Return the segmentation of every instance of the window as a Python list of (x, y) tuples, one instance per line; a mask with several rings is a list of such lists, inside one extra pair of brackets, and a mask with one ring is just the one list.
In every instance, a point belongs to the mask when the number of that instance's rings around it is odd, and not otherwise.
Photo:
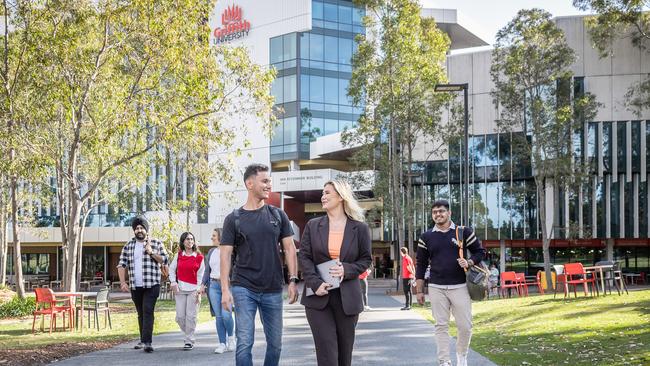
[(300, 58), (303, 59), (307, 59), (309, 58), (310, 46), (310, 34), (308, 33), (301, 33), (299, 37), (300, 43)]
[(348, 38), (339, 38), (338, 41), (339, 50), (338, 55), (338, 62), (341, 64), (351, 64), (353, 45), (353, 40)]
[(341, 5), (339, 5), (339, 14), (338, 21), (341, 23), (352, 24), (352, 7)]
[(282, 78), (283, 80), (284, 88), (283, 99), (284, 103), (296, 101), (296, 90), (297, 86), (296, 83), (296, 75), (290, 75)]
[(281, 78), (277, 78), (272, 82), (271, 89), (271, 93), (275, 98), (275, 102), (276, 104), (280, 104), (284, 102), (283, 93), (283, 78), (279, 77)]
[(311, 42), (309, 57), (311, 60), (322, 61), (323, 59), (323, 36), (319, 34), (310, 34), (310, 44)]
[(338, 79), (338, 103), (341, 105), (351, 105), (351, 101), (349, 99), (347, 95), (347, 89), (349, 85), (349, 80), (345, 79)]
[(338, 22), (338, 12), (337, 5), (333, 4), (326, 3), (324, 4), (323, 5), (323, 11), (324, 17), (322, 18), (326, 21), (334, 22)]
[(323, 77), (311, 75), (310, 78), (309, 88), (310, 92), (310, 101), (320, 103), (324, 102), (323, 91)]
[(300, 99), (303, 101), (309, 101), (310, 76), (308, 75), (302, 74), (300, 79), (301, 83), (300, 88)]
[(626, 130), (626, 126), (627, 122), (617, 122), (615, 125), (617, 129), (617, 150), (616, 155), (618, 172), (621, 173), (626, 172), (627, 168), (626, 163), (626, 139), (627, 135)]
[(316, 19), (323, 19), (323, 3), (315, 1), (312, 1), (312, 17)]
[(281, 36), (277, 37), (271, 38), (270, 43), (270, 60), (272, 64), (278, 63), (283, 61), (282, 56), (283, 58), (283, 38), (284, 37)]
[(338, 96), (338, 92), (339, 86), (338, 79), (334, 78), (326, 77), (324, 79), (324, 88), (325, 97), (324, 99), (325, 103), (336, 104), (339, 102)]
[(297, 143), (297, 121), (296, 117), (292, 117), (284, 119), (284, 143), (285, 145)]
[(334, 63), (338, 63), (338, 38), (330, 36), (324, 36), (324, 61)]
[(291, 60), (296, 58), (296, 33), (291, 33), (283, 36), (283, 43), (284, 47), (283, 54), (283, 61)]
[(327, 135), (335, 133), (339, 131), (338, 124), (338, 120), (330, 119), (325, 119), (324, 122), (324, 135)]

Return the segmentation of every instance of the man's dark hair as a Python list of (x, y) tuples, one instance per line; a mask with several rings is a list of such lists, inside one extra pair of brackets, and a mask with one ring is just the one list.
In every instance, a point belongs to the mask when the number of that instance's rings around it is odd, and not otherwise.
[(431, 207), (432, 209), (436, 207), (445, 207), (448, 211), (450, 207), (450, 206), (448, 201), (443, 199), (439, 200), (434, 201)]
[(267, 172), (269, 171), (269, 167), (263, 164), (254, 163), (247, 166), (245, 171), (243, 179), (245, 183), (249, 177), (250, 178), (252, 176), (256, 176), (258, 173), (263, 172)]

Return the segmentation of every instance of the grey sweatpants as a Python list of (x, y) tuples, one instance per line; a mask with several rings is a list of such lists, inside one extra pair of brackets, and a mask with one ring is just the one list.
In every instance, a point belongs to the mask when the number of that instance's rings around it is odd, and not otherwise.
[(184, 335), (184, 343), (189, 343), (194, 344), (195, 340), (194, 332), (195, 332), (200, 302), (197, 302), (196, 291), (181, 291), (175, 295), (176, 309), (176, 321)]
[(435, 337), (437, 344), (437, 355), (439, 363), (447, 362), (451, 362), (450, 353), (450, 344), (449, 327), (450, 313), (454, 315), (458, 331), (458, 335), (456, 343), (456, 354), (467, 355), (471, 338), (472, 330), (472, 323), (471, 300), (467, 288), (463, 287), (454, 289), (443, 289), (430, 286), (429, 293), (432, 310), (432, 314), (435, 320)]

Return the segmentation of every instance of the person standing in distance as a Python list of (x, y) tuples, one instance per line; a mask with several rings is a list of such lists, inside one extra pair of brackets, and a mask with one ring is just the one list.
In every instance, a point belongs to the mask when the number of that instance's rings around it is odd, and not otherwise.
[[(282, 290), (284, 285), (282, 255), (279, 243), (281, 243), (289, 273), (288, 299), (290, 304), (294, 303), (297, 299), (296, 283), (298, 282), (296, 249), (293, 240), (293, 231), (286, 213), (278, 208), (265, 204), (272, 189), (272, 185), (268, 167), (261, 164), (251, 164), (245, 169), (244, 180), (248, 193), (246, 204), (229, 214), (224, 221), (223, 234), (220, 253), (220, 274), (223, 310), (230, 311), (234, 301), (235, 313), (235, 332), (237, 341), (235, 358), (237, 366), (252, 366), (252, 350), (254, 339), (256, 313), (259, 309), (267, 345), (264, 366), (278, 366), (281, 352), (283, 320), (282, 316), (283, 308)], [(231, 259), (233, 249), (236, 253), (232, 277), (232, 290), (230, 281)]]
[(220, 277), (221, 273), (220, 268), (220, 242), (222, 235), (222, 229), (216, 227), (213, 231), (211, 238), (213, 245), (206, 256), (206, 269), (202, 280), (204, 291), (206, 291), (210, 306), (211, 315), (215, 317), (216, 330), (219, 342), (213, 353), (222, 354), (220, 353), (235, 351), (236, 345), (234, 334), (234, 321), (232, 315), (232, 309), (227, 310), (223, 309), (221, 303), (222, 299), (221, 282)]
[(457, 226), (451, 220), (451, 212), (449, 208), (449, 202), (445, 200), (436, 200), (432, 206), (432, 216), (435, 226), (421, 235), (418, 241), (416, 276), (416, 296), (419, 304), (424, 304), (424, 279), (427, 268), (430, 264), (429, 294), (433, 316), (436, 321), (435, 328), (438, 361), (441, 366), (451, 366), (449, 327), (450, 311), (454, 316), (458, 330), (456, 346), (457, 366), (467, 366), (467, 357), (472, 331), (472, 323), (471, 300), (467, 289), (465, 269), (483, 260), (486, 252), (472, 229), (468, 227), (463, 228), (464, 245), (471, 255), (469, 259), (460, 258), (458, 241), (456, 237)]
[[(322, 206), (327, 215), (310, 220), (305, 227), (301, 242), (301, 249), (299, 255), (305, 286), (301, 302), (305, 307), (305, 313), (313, 335), (318, 366), (350, 366), (355, 337), (355, 330), (360, 313), (364, 310), (359, 275), (366, 272), (372, 261), (370, 229), (365, 222), (363, 211), (359, 205), (349, 184), (341, 179), (325, 183), (321, 199)], [(340, 278), (340, 287), (331, 290), (332, 284), (325, 282), (321, 273), (317, 271), (317, 266), (335, 259), (336, 265), (329, 267), (330, 276)], [(311, 296), (307, 296), (307, 287), (315, 293)]]
[(412, 303), (412, 293), (411, 288), (412, 282), (415, 276), (415, 267), (412, 259), (408, 253), (408, 248), (402, 247), (400, 250), (400, 254), (402, 258), (402, 263), (401, 265), (402, 269), (403, 289), (405, 297), (405, 306), (399, 310), (410, 310)]
[[(131, 224), (135, 237), (125, 244), (121, 252), (118, 267), (118, 274), (120, 282), (120, 287), (123, 292), (130, 292), (138, 314), (138, 321), (140, 337), (140, 342), (133, 348), (138, 349), (144, 348), (145, 352), (150, 353), (154, 351), (152, 344), (152, 337), (154, 321), (154, 313), (156, 302), (160, 292), (161, 266), (168, 264), (168, 256), (162, 242), (155, 239), (150, 239), (148, 235), (149, 224), (145, 217), (136, 215)], [(129, 283), (125, 281), (125, 272), (128, 267)]]

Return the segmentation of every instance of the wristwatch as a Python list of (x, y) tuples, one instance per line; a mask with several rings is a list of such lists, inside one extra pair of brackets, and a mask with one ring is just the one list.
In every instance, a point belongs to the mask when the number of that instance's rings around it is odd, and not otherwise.
[(299, 282), (299, 278), (296, 276), (290, 276), (289, 281), (291, 283), (297, 284)]

